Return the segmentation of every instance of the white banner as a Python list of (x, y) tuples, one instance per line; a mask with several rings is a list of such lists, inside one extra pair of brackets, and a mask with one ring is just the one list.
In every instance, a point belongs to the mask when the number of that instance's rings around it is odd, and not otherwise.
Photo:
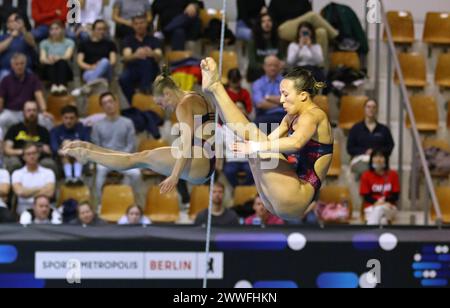
[(187, 252), (153, 252), (149, 253), (139, 252), (131, 252), (127, 253), (119, 252), (36, 252), (35, 259), (35, 279), (62, 279), (72, 282), (87, 279), (203, 279), (205, 272), (205, 266), (207, 266), (208, 279), (223, 279), (224, 266), (223, 253), (211, 253), (208, 264), (206, 265), (205, 258), (205, 253)]

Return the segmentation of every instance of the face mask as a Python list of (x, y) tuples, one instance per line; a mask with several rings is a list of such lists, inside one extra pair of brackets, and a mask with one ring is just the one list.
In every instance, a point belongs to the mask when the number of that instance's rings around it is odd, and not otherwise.
[(383, 170), (387, 167), (386, 166), (384, 163), (382, 164), (373, 163), (372, 166), (373, 169), (376, 170)]

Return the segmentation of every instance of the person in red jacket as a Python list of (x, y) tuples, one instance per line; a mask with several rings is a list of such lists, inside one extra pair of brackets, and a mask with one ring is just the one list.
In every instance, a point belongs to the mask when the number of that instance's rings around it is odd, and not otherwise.
[(244, 104), (247, 114), (250, 114), (252, 111), (252, 103), (250, 94), (248, 90), (244, 89), (241, 85), (242, 77), (239, 69), (231, 69), (228, 74), (228, 84), (226, 90), (231, 99), (236, 103), (240, 103)]
[(54, 0), (50, 1), (46, 0), (32, 0), (32, 17), (35, 22), (35, 27), (32, 31), (33, 35), (37, 41), (41, 41), (47, 38), (49, 34), (49, 27), (52, 22), (59, 20), (65, 24), (67, 20), (68, 13), (67, 0)]

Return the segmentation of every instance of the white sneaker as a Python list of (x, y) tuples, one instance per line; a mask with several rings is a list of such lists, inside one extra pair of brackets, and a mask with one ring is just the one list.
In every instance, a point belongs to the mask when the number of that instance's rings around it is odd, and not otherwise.
[(60, 94), (67, 94), (68, 91), (67, 90), (66, 86), (62, 85), (61, 84), (58, 88), (59, 95)]
[(71, 91), (71, 95), (75, 97), (81, 96), (82, 92), (80, 88), (77, 88)]
[(51, 94), (57, 94), (59, 91), (59, 87), (56, 85), (54, 84), (52, 85), (50, 90)]

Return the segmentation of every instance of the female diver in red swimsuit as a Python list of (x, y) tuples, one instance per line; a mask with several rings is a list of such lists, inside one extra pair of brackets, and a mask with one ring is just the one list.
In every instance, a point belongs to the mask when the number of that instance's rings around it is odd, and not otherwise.
[[(217, 65), (213, 59), (208, 58), (202, 61), (203, 89), (212, 93), (215, 98), (217, 106), (225, 123), (243, 141), (233, 144), (233, 150), (238, 153), (248, 155), (250, 164), (258, 191), (267, 209), (274, 214), (286, 219), (297, 219), (303, 216), (314, 203), (331, 164), (334, 143), (331, 125), (327, 116), (312, 100), (319, 90), (325, 86), (323, 83), (317, 83), (309, 71), (297, 69), (286, 75), (281, 84), (281, 103), (288, 114), (283, 120), (278, 129), (268, 136), (261, 132), (254, 124), (249, 122), (228, 96), (223, 86), (220, 82)], [(273, 159), (278, 160), (277, 167), (268, 169), (262, 168), (262, 162)], [(297, 159), (295, 166), (289, 163), (284, 154), (293, 154)]]

